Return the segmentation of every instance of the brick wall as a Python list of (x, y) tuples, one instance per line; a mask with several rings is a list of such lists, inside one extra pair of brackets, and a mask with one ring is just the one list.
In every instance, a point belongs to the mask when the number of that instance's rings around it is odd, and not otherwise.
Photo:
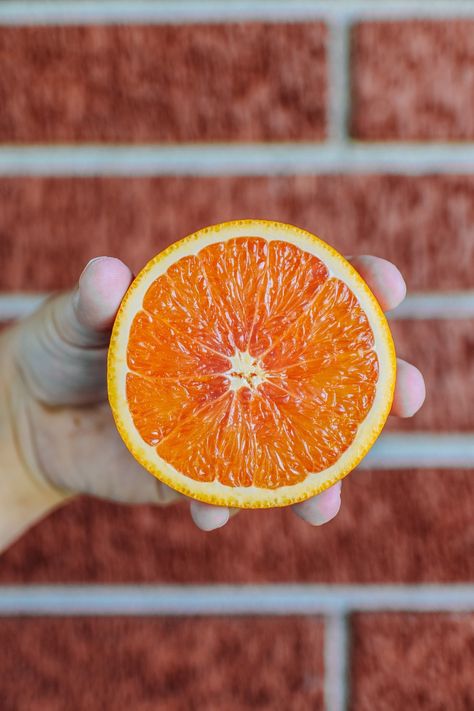
[[(70, 15), (38, 1), (0, 8), (0, 316), (5, 321), (29, 308), (31, 294), (71, 286), (87, 260), (98, 254), (118, 255), (136, 269), (165, 245), (195, 229), (220, 220), (251, 216), (285, 220), (314, 231), (345, 253), (370, 252), (394, 260), (404, 271), (412, 297), (392, 325), (400, 356), (413, 360), (427, 375), (427, 404), (411, 422), (389, 422), (388, 435), (402, 434), (410, 468), (391, 468), (389, 453), (380, 468), (356, 472), (345, 482), (342, 513), (327, 526), (314, 530), (282, 510), (240, 513), (227, 527), (210, 535), (195, 531), (184, 508), (123, 507), (84, 498), (51, 515), (5, 553), (0, 563), (0, 699), (4, 711), (50, 711), (66, 709), (202, 710), (279, 709), (462, 711), (474, 708), (472, 671), (474, 634), (473, 478), (474, 304), (474, 6), (461, 2), (375, 2), (345, 0), (286, 3), (255, 1), (252, 7), (229, 3), (185, 3), (124, 11), (112, 0), (89, 11), (72, 2)], [(445, 441), (455, 448), (457, 465), (437, 467)], [(154, 586), (144, 598), (142, 584)]]

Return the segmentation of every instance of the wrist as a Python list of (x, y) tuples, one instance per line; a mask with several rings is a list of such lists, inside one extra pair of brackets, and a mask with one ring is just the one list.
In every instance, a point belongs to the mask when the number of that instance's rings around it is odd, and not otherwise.
[(71, 498), (71, 494), (52, 485), (42, 474), (38, 466), (38, 459), (32, 434), (34, 423), (31, 419), (29, 398), (31, 398), (17, 366), (15, 351), (15, 328), (5, 331), (0, 337), (0, 449), (0, 550), (4, 549), (27, 529), (54, 509)]

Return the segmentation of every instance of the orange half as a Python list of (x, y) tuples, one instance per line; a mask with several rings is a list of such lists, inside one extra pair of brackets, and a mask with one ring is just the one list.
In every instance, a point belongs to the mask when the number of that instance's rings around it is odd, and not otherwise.
[(316, 236), (288, 224), (243, 219), (202, 229), (171, 246), (151, 260), (132, 283), (121, 305), (113, 329), (108, 358), (108, 393), (117, 428), (131, 453), (151, 474), (180, 492), (208, 503), (249, 508), (281, 506), (301, 501), (324, 490), (353, 470), (373, 444), (387, 419), (392, 402), (396, 371), (394, 346), (386, 318), (370, 289), (346, 259)]

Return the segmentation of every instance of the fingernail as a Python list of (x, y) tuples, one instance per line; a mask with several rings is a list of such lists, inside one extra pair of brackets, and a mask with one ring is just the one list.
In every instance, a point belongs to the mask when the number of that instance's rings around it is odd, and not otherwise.
[(93, 263), (100, 261), (107, 258), (107, 256), (100, 256), (92, 259), (88, 261), (88, 262), (82, 271), (79, 278), (75, 293), (73, 294), (72, 301), (74, 310), (78, 313), (79, 309), (81, 294), (80, 288), (81, 284), (81, 280), (86, 272)]

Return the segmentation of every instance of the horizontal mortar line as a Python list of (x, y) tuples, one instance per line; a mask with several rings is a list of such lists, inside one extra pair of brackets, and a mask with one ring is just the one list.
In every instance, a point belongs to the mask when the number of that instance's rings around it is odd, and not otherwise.
[(439, 469), (469, 469), (474, 468), (474, 433), (394, 432), (385, 432), (379, 438), (359, 466), (363, 469), (424, 469), (428, 468)]
[(0, 323), (18, 319), (26, 316), (34, 311), (48, 297), (48, 293), (8, 293), (0, 294)]
[(202, 0), (104, 0), (63, 0), (26, 2), (22, 0), (12, 1), (4, 0), (0, 5), (0, 24), (46, 24), (139, 23), (143, 22), (156, 24), (198, 22), (229, 22), (246, 20), (285, 21), (301, 21), (315, 19), (338, 20), (379, 19), (392, 19), (474, 17), (474, 8), (469, 0), (383, 0), (290, 0)]
[(395, 143), (362, 144), (314, 143), (224, 143), (167, 145), (159, 144), (134, 146), (130, 145), (30, 146), (0, 147), (0, 176), (172, 176), (228, 176), (322, 174), (344, 174), (379, 173), (417, 175), (430, 174), (474, 174), (474, 142), (445, 144)]
[(467, 290), (458, 292), (435, 292), (413, 293), (408, 296), (401, 305), (388, 314), (389, 320), (395, 320), (422, 319), (426, 320), (435, 319), (462, 319), (474, 317), (474, 290)]
[[(388, 314), (389, 320), (401, 320), (418, 319), (422, 320), (439, 319), (466, 319), (474, 317), (474, 290), (456, 292), (430, 292), (410, 294), (401, 305)], [(0, 322), (12, 320), (23, 317), (35, 310), (49, 294), (7, 293), (0, 293)]]
[(237, 615), (340, 614), (358, 611), (464, 612), (474, 610), (474, 584), (432, 585), (346, 585), (280, 584), (254, 585), (94, 585), (82, 584), (78, 585), (54, 585), (0, 586), (0, 615), (211, 615)]

